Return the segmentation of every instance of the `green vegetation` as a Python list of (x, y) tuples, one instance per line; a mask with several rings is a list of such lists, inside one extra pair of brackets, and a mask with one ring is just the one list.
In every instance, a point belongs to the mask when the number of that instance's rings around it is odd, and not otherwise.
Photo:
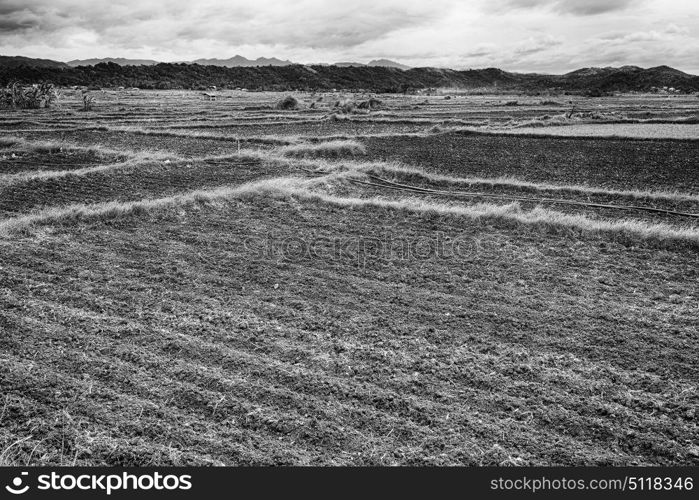
[(649, 91), (655, 87), (670, 86), (687, 93), (699, 90), (699, 78), (667, 67), (647, 68), (607, 68), (596, 73), (574, 72), (563, 75), (543, 75), (510, 73), (496, 68), (461, 70), (449, 70), (434, 68), (415, 68), (404, 71), (385, 67), (367, 67), (311, 66), (312, 72), (304, 65), (254, 67), (226, 67), (179, 63), (163, 63), (145, 66), (121, 66), (111, 62), (71, 68), (5, 65), (0, 60), (0, 85), (6, 85), (14, 81), (28, 82), (49, 81), (61, 86), (117, 87), (148, 89), (205, 89), (212, 86), (222, 89), (240, 88), (279, 91), (302, 90), (363, 89), (378, 92), (409, 93), (421, 89), (447, 88), (474, 91), (479, 93), (520, 91), (534, 94), (551, 91), (601, 95), (616, 91)]
[(292, 96), (287, 96), (282, 99), (275, 104), (275, 109), (282, 110), (297, 110), (299, 107), (299, 103), (297, 99)]
[(24, 86), (17, 83), (13, 83), (5, 88), (0, 90), (0, 109), (4, 108), (17, 109), (33, 109), (48, 108), (55, 102), (58, 97), (58, 93), (52, 84), (44, 83), (36, 85)]

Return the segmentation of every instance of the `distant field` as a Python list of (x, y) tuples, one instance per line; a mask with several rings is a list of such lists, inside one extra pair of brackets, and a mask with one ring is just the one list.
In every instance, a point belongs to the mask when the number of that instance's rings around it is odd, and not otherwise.
[(574, 137), (578, 136), (585, 137), (618, 137), (660, 139), (690, 139), (699, 140), (699, 124), (669, 124), (665, 123), (655, 124), (651, 123), (645, 124), (585, 124), (565, 126), (552, 126), (540, 128), (525, 127), (510, 131), (510, 133), (521, 134), (536, 134)]
[[(94, 111), (80, 111), (79, 94), (67, 90), (56, 109), (2, 112), (0, 124), (0, 465), (380, 465), (699, 465), (699, 330), (699, 186), (697, 125), (603, 123), (625, 119), (682, 120), (696, 115), (696, 96), (623, 96), (577, 100), (573, 118), (568, 96), (382, 96), (379, 110), (343, 115), (334, 103), (369, 99), (369, 94), (294, 94), (301, 107), (283, 112), (273, 107), (285, 94), (222, 91), (214, 102), (197, 92), (97, 92)], [(570, 125), (528, 128), (519, 125), (553, 117)]]

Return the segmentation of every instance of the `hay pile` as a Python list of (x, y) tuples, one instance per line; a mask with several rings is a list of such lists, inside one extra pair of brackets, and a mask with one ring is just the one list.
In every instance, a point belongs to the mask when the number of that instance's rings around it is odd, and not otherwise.
[(359, 103), (357, 107), (360, 109), (366, 109), (371, 110), (380, 108), (382, 105), (382, 101), (379, 100), (374, 98), (370, 98), (369, 100)]
[(383, 103), (379, 99), (371, 98), (368, 100), (357, 103), (349, 99), (340, 100), (335, 102), (334, 107), (338, 113), (344, 114), (361, 113), (366, 113), (371, 110), (380, 108)]
[(283, 110), (294, 110), (299, 109), (299, 101), (292, 96), (286, 96), (285, 98), (277, 102), (274, 109)]
[(357, 105), (354, 101), (347, 99), (336, 101), (334, 106), (339, 113), (348, 114), (354, 112), (357, 107)]

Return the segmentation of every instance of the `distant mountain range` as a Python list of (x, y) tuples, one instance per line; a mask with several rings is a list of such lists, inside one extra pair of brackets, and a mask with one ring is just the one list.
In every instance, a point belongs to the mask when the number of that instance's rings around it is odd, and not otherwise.
[(380, 67), (391, 67), (403, 70), (407, 70), (411, 68), (406, 65), (390, 60), (386, 59), (376, 59), (378, 60), (373, 60), (368, 63), (367, 66)]
[[(186, 64), (192, 64), (207, 65), (223, 67), (250, 67), (273, 66), (290, 66), (298, 63), (287, 60), (282, 60), (273, 57), (271, 58), (260, 57), (256, 59), (249, 59), (239, 55), (236, 55), (227, 59), (209, 58), (211, 59), (198, 59), (191, 61), (182, 61)], [(159, 64), (158, 61), (152, 60), (117, 58), (104, 58), (100, 59), (93, 59), (73, 60), (66, 63), (58, 63), (54, 61), (45, 61), (57, 64), (64, 64), (71, 67), (86, 66), (93, 66), (100, 63), (113, 63), (123, 66), (149, 66)], [(342, 63), (334, 64), (341, 67), (353, 67), (368, 66), (391, 67), (406, 70), (411, 67), (386, 59), (373, 60), (366, 64), (354, 62)], [(32, 59), (27, 58), (21, 58), (25, 64)]]
[(186, 63), (160, 63), (148, 60), (112, 59), (94, 59), (65, 63), (42, 59), (0, 56), (0, 86), (17, 80), (29, 82), (50, 81), (59, 85), (88, 85), (104, 87), (177, 88), (205, 88), (212, 85), (222, 88), (244, 87), (253, 90), (295, 90), (361, 89), (379, 92), (392, 92), (431, 88), (475, 88), (528, 91), (553, 90), (577, 93), (627, 91), (646, 91), (652, 88), (671, 87), (684, 92), (699, 92), (699, 77), (665, 66), (644, 69), (636, 66), (582, 68), (562, 75), (526, 74), (509, 72), (494, 68), (463, 70), (436, 68), (410, 68), (385, 59), (371, 61), (367, 64), (343, 62), (332, 65), (302, 65), (273, 58), (259, 58), (251, 61), (239, 55), (228, 59), (200, 59)]
[[(293, 65), (294, 63), (290, 61), (285, 61), (275, 58), (267, 58), (261, 57), (255, 60), (251, 60), (239, 55), (226, 59), (199, 59), (192, 61), (182, 61), (186, 64), (195, 64), (216, 66), (223, 67), (243, 67), (266, 66), (282, 66)], [(102, 59), (94, 59), (76, 60), (70, 61), (66, 64), (72, 67), (85, 66), (92, 66), (102, 63), (114, 63), (123, 66), (148, 66), (160, 64), (160, 61), (150, 60), (131, 59), (119, 58), (104, 58)]]
[[(97, 58), (77, 60), (72, 60), (65, 63), (54, 61), (21, 57), (14, 57), (0, 56), (0, 66), (4, 65), (2, 59), (12, 60), (14, 65), (19, 66), (23, 64), (30, 66), (43, 67), (65, 67), (92, 66), (102, 63), (113, 63), (122, 66), (149, 66), (159, 64), (159, 61), (144, 59), (110, 58)], [(181, 61), (186, 64), (209, 65), (223, 67), (250, 67), (273, 66), (288, 66), (298, 64), (288, 60), (282, 60), (274, 57), (270, 58), (260, 57), (256, 59), (249, 59), (239, 55), (226, 59), (211, 58), (207, 59), (198, 59), (191, 61)], [(366, 64), (355, 62), (334, 64), (341, 67), (364, 66), (391, 67), (406, 70), (411, 67), (386, 59), (377, 59)]]
[(114, 63), (123, 66), (131, 65), (136, 66), (146, 66), (155, 65), (159, 63), (158, 61), (152, 60), (131, 59), (121, 58), (104, 58), (102, 59), (89, 59), (68, 61), (66, 64), (71, 67), (84, 66), (93, 66), (100, 63)]
[(277, 59), (278, 58), (268, 58), (260, 57), (254, 60), (248, 59), (239, 55), (237, 55), (228, 59), (199, 59), (189, 62), (193, 64), (208, 65), (227, 67), (247, 67), (270, 66), (287, 66), (296, 64), (290, 61)]
[(385, 67), (394, 68), (402, 70), (407, 70), (411, 67), (397, 62), (386, 59), (376, 59), (378, 60), (373, 60), (366, 64), (362, 63), (354, 62), (338, 62), (333, 65), (341, 67)]
[(19, 56), (4, 56), (0, 55), (0, 68), (14, 68), (22, 66), (41, 68), (67, 68), (68, 66), (66, 63), (44, 59), (38, 59)]

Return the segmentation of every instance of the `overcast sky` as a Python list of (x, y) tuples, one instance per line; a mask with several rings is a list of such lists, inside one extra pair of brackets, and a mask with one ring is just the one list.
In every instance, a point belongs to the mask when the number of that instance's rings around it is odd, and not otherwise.
[(646, 67), (665, 64), (699, 75), (699, 0), (351, 0), (290, 0), (109, 0), (0, 0), (0, 54), (66, 60), (99, 57), (120, 57), (178, 61), (207, 57), (227, 58), (237, 54), (252, 58), (272, 56), (304, 63), (351, 61), (367, 62), (377, 58), (389, 58), (413, 66), (430, 66), (460, 68), (500, 67), (506, 70), (560, 73), (581, 67), (635, 65)]

